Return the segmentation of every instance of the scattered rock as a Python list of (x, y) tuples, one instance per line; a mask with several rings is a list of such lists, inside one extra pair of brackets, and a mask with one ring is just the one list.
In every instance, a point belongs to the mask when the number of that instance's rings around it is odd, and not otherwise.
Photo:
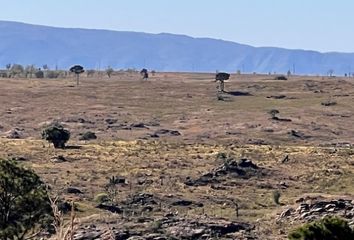
[[(72, 203), (69, 202), (64, 200), (59, 200), (57, 204), (58, 208), (58, 210), (62, 212), (64, 214), (69, 213), (67, 212), (71, 212), (72, 208)], [(74, 207), (73, 205), (75, 211), (77, 211), (78, 210), (76, 205), (74, 203)]]
[(225, 181), (227, 177), (236, 178), (248, 179), (255, 176), (262, 176), (265, 174), (263, 169), (260, 168), (255, 164), (251, 161), (247, 159), (242, 159), (239, 161), (232, 159), (226, 159), (224, 163), (218, 167), (207, 173), (198, 178), (199, 179), (194, 180), (188, 177), (185, 182), (186, 185), (191, 186), (204, 186), (210, 184), (217, 184)]
[(71, 117), (67, 118), (65, 122), (72, 123), (83, 123), (81, 124), (86, 123), (93, 124), (94, 122), (83, 119), (85, 118), (79, 117)]
[(114, 124), (118, 122), (118, 120), (117, 119), (109, 118), (107, 119), (105, 119), (105, 121), (106, 123), (112, 125), (110, 124)]
[(258, 166), (251, 161), (252, 160), (246, 159), (242, 159), (238, 162), (238, 166), (242, 168), (249, 168), (258, 169)]
[(86, 131), (88, 132), (83, 133), (81, 137), (78, 139), (82, 141), (84, 140), (87, 141), (97, 139), (97, 137), (95, 133), (90, 131)]
[(321, 105), (326, 106), (333, 106), (337, 104), (337, 102), (332, 100), (328, 100), (321, 102)]
[(117, 176), (113, 176), (109, 178), (109, 184), (112, 185), (124, 185), (128, 184), (128, 182), (126, 178), (125, 177)]
[(194, 202), (190, 200), (189, 200), (182, 199), (178, 200), (172, 203), (171, 205), (174, 206), (188, 206), (203, 207), (204, 205), (205, 204), (201, 203)]
[(149, 127), (145, 127), (147, 126), (143, 123), (134, 123), (130, 125), (132, 128), (147, 128)]
[(302, 202), (306, 199), (302, 198), (303, 199), (296, 201), (300, 203), (296, 209), (291, 208), (285, 209), (278, 217), (278, 221), (287, 221), (290, 219), (294, 220), (307, 221), (311, 221), (323, 217), (327, 215), (334, 215), (342, 217), (351, 221), (354, 217), (354, 202), (351, 200), (337, 199), (339, 200), (317, 200), (311, 203)]
[(26, 161), (29, 159), (27, 157), (21, 156), (15, 156), (11, 157), (11, 160), (18, 161)]
[(23, 129), (15, 128), (13, 129), (12, 129), (9, 131), (5, 133), (5, 137), (9, 139), (22, 139), (23, 137)]
[(178, 136), (182, 135), (181, 134), (179, 131), (166, 129), (160, 129), (156, 131), (155, 132), (153, 135), (158, 135), (156, 136), (163, 135)]
[[(86, 226), (80, 226), (75, 232), (74, 239), (77, 240), (110, 239), (125, 240), (156, 240), (179, 239), (213, 239), (217, 236), (223, 239), (235, 239), (233, 234), (237, 234), (237, 239), (256, 239), (251, 236), (254, 229), (253, 225), (247, 223), (228, 221), (219, 218), (215, 219), (206, 217), (195, 219), (191, 219), (179, 218), (173, 215), (157, 219), (144, 219), (135, 223), (131, 223), (129, 230), (122, 229), (122, 224), (110, 229), (105, 226), (97, 226), (93, 224)], [(141, 223), (146, 223), (148, 222), (154, 222), (159, 224), (155, 227), (145, 228), (141, 228)], [(144, 225), (148, 227), (152, 225)]]
[(143, 193), (139, 193), (134, 195), (130, 198), (125, 201), (124, 200), (124, 204), (133, 205), (131, 204), (144, 205), (157, 205), (157, 201), (154, 196), (153, 194)]
[(70, 194), (83, 194), (83, 193), (80, 189), (73, 187), (68, 187), (66, 190), (67, 193)]
[(55, 156), (51, 158), (51, 161), (55, 163), (59, 163), (66, 162), (67, 161), (65, 157), (61, 155), (57, 155), (59, 156)]
[(272, 96), (267, 96), (267, 98), (280, 99), (285, 99), (286, 97), (286, 95), (270, 95)]
[(293, 137), (295, 137), (303, 140), (309, 138), (309, 136), (307, 136), (303, 133), (299, 131), (293, 130), (291, 130), (288, 134)]
[(207, 220), (209, 219), (202, 219), (198, 220), (183, 220), (168, 224), (171, 226), (166, 227), (166, 231), (168, 235), (172, 236), (178, 239), (211, 239), (216, 236), (221, 237), (231, 233), (235, 233), (240, 231), (244, 231), (249, 232), (254, 228), (252, 225), (245, 223), (232, 222), (221, 219)]
[(96, 208), (97, 208), (109, 211), (113, 213), (117, 213), (119, 214), (123, 213), (123, 210), (114, 204), (112, 203), (103, 202), (96, 206)]

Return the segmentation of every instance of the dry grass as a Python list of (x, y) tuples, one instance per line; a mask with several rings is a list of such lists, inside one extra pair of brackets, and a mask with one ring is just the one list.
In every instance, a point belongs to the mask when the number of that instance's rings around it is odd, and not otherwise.
[(73, 240), (74, 238), (75, 231), (78, 224), (76, 217), (74, 205), (74, 202), (71, 203), (71, 207), (70, 220), (66, 221), (63, 214), (58, 208), (57, 201), (58, 201), (58, 197), (57, 197), (53, 199), (49, 196), (50, 202), (51, 202), (51, 206), (53, 211), (54, 221), (53, 225), (55, 230), (55, 235), (50, 239), (55, 240)]
[[(147, 82), (138, 81), (139, 76), (129, 75), (116, 76), (111, 79), (83, 79), (80, 88), (70, 87), (75, 83), (68, 79), (58, 80), (1, 80), (3, 88), (0, 123), (3, 133), (15, 127), (22, 129), (26, 139), (16, 140), (0, 139), (0, 158), (25, 157), (25, 164), (30, 166), (53, 188), (53, 192), (62, 196), (68, 201), (75, 201), (78, 207), (77, 218), (72, 215), (70, 220), (61, 215), (55, 207), (59, 240), (72, 235), (76, 226), (75, 220), (80, 219), (81, 223), (97, 222), (106, 226), (107, 222), (123, 220), (95, 208), (94, 196), (104, 191), (108, 176), (122, 176), (128, 179), (128, 186), (119, 188), (118, 201), (123, 201), (136, 192), (150, 192), (161, 199), (161, 210), (149, 213), (152, 217), (178, 211), (181, 216), (196, 217), (203, 215), (218, 216), (230, 219), (236, 219), (233, 201), (239, 205), (239, 220), (249, 221), (256, 224), (263, 236), (270, 236), (274, 239), (290, 226), (275, 226), (275, 215), (283, 208), (274, 203), (272, 194), (276, 189), (281, 193), (280, 204), (293, 205), (298, 198), (307, 195), (321, 195), (329, 197), (353, 197), (354, 187), (354, 151), (352, 147), (336, 146), (330, 144), (354, 141), (353, 116), (354, 109), (352, 102), (354, 97), (352, 79), (340, 80), (298, 77), (285, 81), (270, 80), (268, 76), (234, 76), (226, 85), (226, 90), (249, 92), (251, 96), (230, 96), (231, 102), (216, 101), (215, 84), (211, 82), (212, 74), (189, 74), (159, 73)], [(247, 158), (271, 172), (263, 178), (239, 179), (229, 179), (223, 189), (215, 189), (210, 186), (188, 187), (183, 183), (187, 177), (195, 178), (221, 164), (216, 157), (221, 151), (238, 158)], [(43, 124), (54, 119), (60, 120), (73, 133), (69, 145), (81, 147), (62, 150), (50, 147), (39, 138)], [(175, 198), (189, 199), (205, 204), (202, 208), (171, 207), (169, 200), (170, 194)], [(117, 119), (117, 123), (126, 124), (144, 122), (148, 128), (127, 130), (110, 128), (105, 119)], [(161, 128), (178, 130), (182, 136), (163, 136), (157, 140), (146, 136)], [(95, 131), (99, 139), (92, 142), (77, 141), (78, 135), (87, 130)], [(282, 118), (290, 118), (293, 122), (278, 122), (269, 119), (269, 109), (278, 109)], [(84, 192), (80, 195), (66, 194), (65, 189), (73, 185)], [(289, 130), (299, 131), (309, 138), (299, 139), (288, 135)], [(325, 107), (320, 104), (330, 96), (338, 103), (334, 106)], [(61, 154), (68, 161), (60, 163), (51, 162), (52, 158)], [(266, 96), (285, 94), (287, 99), (273, 99)], [(66, 121), (74, 117), (81, 117), (85, 122)], [(287, 154), (290, 160), (282, 165), (281, 161)], [(261, 145), (254, 143), (261, 140), (265, 143)], [(322, 91), (315, 94), (313, 89)], [(143, 179), (147, 184), (139, 184)], [(284, 182), (288, 187), (282, 188)]]

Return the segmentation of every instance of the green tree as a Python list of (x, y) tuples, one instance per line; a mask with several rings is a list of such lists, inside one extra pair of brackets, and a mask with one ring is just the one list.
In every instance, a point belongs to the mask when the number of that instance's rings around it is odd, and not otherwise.
[(39, 69), (34, 73), (36, 78), (44, 78), (44, 72), (41, 70)]
[(340, 218), (328, 216), (323, 219), (308, 223), (292, 231), (288, 236), (289, 240), (350, 240), (354, 239), (354, 230), (349, 227), (348, 222)]
[(64, 127), (58, 123), (54, 123), (43, 130), (42, 135), (42, 139), (44, 139), (48, 141), (49, 142), (53, 143), (55, 149), (56, 148), (65, 148), (65, 143), (69, 140), (70, 136), (70, 132), (68, 130), (64, 129)]
[(14, 64), (11, 66), (10, 73), (12, 77), (13, 75), (13, 77), (22, 75), (24, 72), (24, 67), (22, 65), (18, 64)]
[(108, 75), (109, 79), (114, 71), (113, 68), (111, 68), (110, 65), (106, 70), (106, 74)]
[(49, 68), (47, 64), (45, 64), (42, 66), (43, 70), (47, 71), (45, 70), (49, 70)]
[(35, 73), (36, 69), (34, 65), (28, 65), (27, 67), (26, 65), (25, 71), (26, 77), (32, 78), (34, 73)]
[(28, 170), (18, 165), (16, 162), (7, 160), (0, 160), (0, 239), (11, 240), (19, 240), (24, 239), (27, 234), (33, 229), (37, 229), (44, 226), (48, 226), (51, 218), (51, 208), (50, 203), (45, 186), (38, 176), (32, 170)]

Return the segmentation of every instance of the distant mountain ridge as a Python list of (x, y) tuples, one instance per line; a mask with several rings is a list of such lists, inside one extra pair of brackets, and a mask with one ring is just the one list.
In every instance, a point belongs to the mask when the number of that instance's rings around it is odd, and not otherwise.
[(270, 72), (285, 73), (289, 70), (301, 74), (326, 74), (330, 69), (334, 70), (334, 74), (342, 74), (354, 71), (354, 53), (340, 53), (334, 52), (324, 53), (302, 50), (293, 50), (271, 47), (254, 47), (233, 42), (206, 38), (194, 38), (187, 36), (164, 33), (158, 34), (153, 34), (134, 32), (51, 27), (4, 21), (0, 21), (0, 68), (4, 68), (7, 63), (17, 63), (25, 65), (34, 64), (39, 67), (45, 64), (52, 68), (57, 67), (63, 69), (78, 63), (83, 65), (87, 69), (103, 69), (110, 66), (116, 69), (134, 68), (138, 69), (145, 68), (163, 71), (216, 72), (216, 70), (234, 72), (238, 70), (242, 72), (249, 72), (266, 73)]

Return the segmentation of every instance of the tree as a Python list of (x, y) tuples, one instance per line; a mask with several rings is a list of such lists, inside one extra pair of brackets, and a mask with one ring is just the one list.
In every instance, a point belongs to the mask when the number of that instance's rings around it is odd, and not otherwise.
[(230, 78), (230, 74), (222, 72), (218, 72), (218, 70), (215, 76), (215, 81), (218, 82), (219, 82), (218, 91), (223, 92), (224, 92), (224, 81), (229, 79)]
[(148, 78), (148, 70), (144, 68), (140, 71), (140, 73), (143, 78), (143, 79), (147, 80)]
[(49, 221), (51, 220), (51, 208), (50, 203), (45, 186), (38, 176), (32, 170), (28, 170), (18, 165), (16, 162), (7, 160), (0, 160), (0, 239), (13, 240), (18, 239), (16, 240), (24, 239), (31, 229), (38, 228), (40, 224), (42, 227), (50, 225)]
[(95, 74), (95, 70), (91, 69), (90, 69), (86, 71), (87, 77), (91, 77)]
[(6, 69), (9, 70), (10, 70), (11, 66), (10, 62), (9, 64), (6, 64)]
[(111, 68), (110, 65), (106, 70), (106, 74), (108, 75), (109, 79), (114, 71), (113, 68)]
[(68, 130), (64, 129), (64, 127), (58, 123), (54, 123), (43, 130), (42, 135), (42, 139), (44, 139), (48, 141), (49, 142), (53, 143), (55, 149), (56, 148), (65, 148), (65, 144), (70, 138), (70, 133)]
[(39, 69), (34, 73), (36, 78), (44, 78), (44, 72), (40, 69)]
[(332, 77), (334, 73), (334, 70), (333, 69), (329, 69), (327, 73), (329, 77)]
[(279, 110), (275, 109), (271, 109), (268, 113), (270, 114), (272, 119), (278, 119), (278, 117), (276, 115), (280, 113)]
[(29, 78), (32, 78), (33, 74), (35, 73), (36, 69), (34, 65), (27, 65), (25, 69), (26, 76), (27, 78), (29, 74)]
[(10, 69), (10, 72), (11, 76), (16, 77), (14, 76), (21, 75), (24, 71), (24, 67), (22, 65), (18, 64), (13, 64)]
[(75, 73), (77, 82), (77, 85), (79, 85), (79, 75), (85, 71), (83, 67), (79, 65), (75, 65), (69, 69), (70, 72)]
[(307, 223), (300, 227), (292, 231), (288, 236), (289, 240), (337, 240), (335, 239), (342, 240), (350, 240), (354, 239), (354, 230), (349, 227), (348, 222), (340, 218), (336, 217), (327, 216), (326, 218), (309, 223)]
[(43, 70), (46, 70), (44, 71), (49, 70), (49, 68), (47, 64), (44, 64), (43, 66)]
[(287, 72), (287, 76), (290, 77), (291, 75), (291, 71), (289, 69)]

